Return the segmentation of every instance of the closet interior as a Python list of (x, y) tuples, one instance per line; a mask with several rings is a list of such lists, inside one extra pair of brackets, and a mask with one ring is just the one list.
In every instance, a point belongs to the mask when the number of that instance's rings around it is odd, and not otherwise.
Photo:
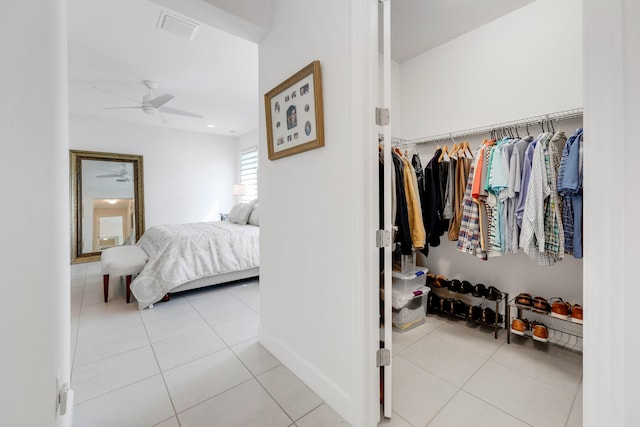
[[(582, 22), (574, 19), (581, 9), (581, 2), (572, 0), (560, 6), (549, 0), (538, 0), (415, 57), (387, 65), (383, 59), (380, 73), (390, 79), (390, 91), (383, 85), (385, 105), (391, 109), (391, 122), (379, 136), (380, 174), (380, 227), (391, 226), (391, 249), (387, 254), (381, 249), (381, 325), (392, 323), (395, 338), (428, 324), (432, 316), (479, 324), (488, 339), (534, 343), (533, 351), (555, 348), (581, 356), (582, 348), (583, 295), (582, 290), (582, 167), (585, 138), (582, 123)], [(543, 46), (551, 46), (537, 63), (533, 53)], [(539, 21), (555, 31), (541, 32), (532, 30)], [(388, 336), (381, 333), (381, 348), (390, 348), (384, 342)], [(385, 293), (386, 279), (391, 281), (391, 293)], [(555, 65), (564, 71), (555, 73)]]
[[(527, 336), (541, 342), (550, 342), (581, 352), (582, 303), (576, 293), (555, 289), (553, 295), (542, 295), (538, 289), (527, 284), (525, 277), (509, 277), (505, 264), (531, 262), (530, 271), (572, 259), (578, 266), (582, 257), (582, 181), (583, 131), (581, 127), (582, 110), (578, 108), (414, 140), (392, 139), (392, 214), (394, 235), (393, 266), (393, 325), (397, 331), (405, 331), (424, 323), (424, 313), (446, 314), (485, 324), (493, 328), (497, 339), (499, 328), (505, 328), (509, 342), (512, 334)], [(562, 272), (559, 268), (556, 284), (560, 285)], [(505, 261), (498, 264), (498, 257), (504, 257)], [(531, 311), (527, 319), (523, 311)]]

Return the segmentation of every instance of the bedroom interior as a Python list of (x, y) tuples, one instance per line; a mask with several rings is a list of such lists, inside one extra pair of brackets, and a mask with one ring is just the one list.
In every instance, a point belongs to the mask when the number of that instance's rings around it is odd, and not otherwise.
[[(359, 252), (372, 242), (358, 225), (371, 201), (368, 194), (361, 194), (363, 166), (354, 164), (361, 154), (355, 146), (351, 153), (331, 141), (363, 140), (362, 135), (374, 135), (357, 124), (365, 123), (363, 108), (369, 88), (354, 77), (375, 68), (361, 49), (367, 32), (359, 18), (372, 11), (363, 4), (326, 3), (321, 6), (284, 1), (274, 3), (274, 27), (261, 44), (260, 87), (266, 90), (311, 56), (326, 63), (327, 146), (312, 155), (301, 155), (271, 166), (260, 153), (266, 185), (262, 217), (279, 230), (263, 237), (273, 251), (260, 288), (261, 336), (292, 371), (356, 426), (378, 417), (369, 410), (374, 388), (365, 378), (373, 362), (360, 365), (371, 349), (366, 325), (376, 321), (372, 314), (376, 299), (352, 283), (362, 283), (360, 269), (370, 261)], [(172, 153), (179, 162), (164, 161), (153, 173), (158, 178), (198, 160), (204, 140), (200, 135), (144, 129), (134, 124), (113, 124), (99, 118), (67, 117), (66, 93), (65, 26), (63, 2), (42, 1), (39, 11), (15, 2), (16, 22), (8, 22), (3, 33), (11, 66), (2, 70), (9, 75), (5, 95), (13, 107), (3, 119), (8, 139), (17, 142), (7, 146), (7, 159), (30, 158), (29, 164), (6, 164), (2, 171), (6, 183), (22, 173), (21, 188), (7, 188), (6, 196), (29, 208), (37, 195), (48, 201), (49, 212), (30, 215), (7, 213), (7, 222), (18, 226), (8, 229), (5, 237), (17, 243), (2, 256), (8, 280), (25, 286), (8, 286), (3, 305), (4, 334), (17, 350), (9, 353), (3, 374), (14, 388), (6, 398), (9, 424), (18, 425), (27, 418), (31, 425), (63, 425), (66, 418), (47, 409), (59, 389), (56, 380), (69, 381), (69, 313), (68, 182), (68, 131), (84, 143), (113, 143), (112, 152), (126, 152), (131, 144), (142, 141), (163, 151), (171, 145), (169, 139), (188, 140), (184, 148), (194, 156)], [(640, 13), (637, 5), (623, 0), (609, 3), (606, 8), (590, 0), (584, 0), (585, 124), (594, 140), (619, 140), (617, 148), (586, 159), (586, 166), (606, 172), (587, 180), (607, 199), (585, 201), (594, 221), (585, 225), (589, 239), (584, 250), (594, 261), (584, 265), (584, 298), (590, 305), (590, 317), (603, 320), (586, 325), (584, 407), (586, 425), (621, 424), (634, 416), (632, 381), (639, 373), (628, 361), (637, 360), (637, 350), (626, 344), (635, 338), (625, 313), (632, 313), (637, 290), (633, 288), (631, 265), (638, 251), (609, 218), (631, 218), (631, 207), (624, 202), (624, 194), (614, 183), (632, 177), (631, 159), (638, 152), (632, 141), (632, 121), (623, 118), (637, 116), (639, 97), (627, 97), (624, 93), (637, 93), (638, 83), (632, 78), (639, 69), (634, 40), (639, 40), (637, 27), (631, 24)], [(198, 211), (193, 218), (229, 209), (233, 182), (225, 183), (228, 201), (184, 197), (176, 191), (169, 198), (155, 197), (154, 220), (161, 224), (180, 217), (179, 206), (192, 201)], [(23, 254), (32, 253), (32, 243), (23, 238), (25, 229), (41, 242), (50, 242), (51, 256), (39, 260), (37, 269)], [(41, 25), (43, 37), (21, 41), (12, 36), (26, 20)], [(314, 245), (300, 245), (299, 231), (311, 215), (322, 215), (323, 223), (304, 237)], [(301, 45), (290, 37), (292, 26), (313, 47), (301, 60), (288, 56)], [(334, 175), (320, 180), (311, 173), (304, 186), (290, 179), (310, 171), (331, 169)], [(615, 296), (602, 291), (602, 283), (621, 283)], [(297, 336), (291, 318), (308, 325), (303, 336)], [(214, 137), (215, 142), (232, 158), (237, 150), (228, 148), (225, 140)], [(312, 13), (315, 22), (296, 23), (294, 17)], [(282, 319), (282, 298), (288, 298), (287, 319)], [(286, 268), (271, 263), (279, 257), (289, 260)], [(350, 105), (344, 107), (344, 91), (351, 92)], [(36, 130), (31, 119), (34, 115), (42, 119)], [(157, 181), (173, 190), (171, 179)], [(344, 218), (358, 218), (358, 223), (345, 224)], [(304, 303), (315, 300), (321, 311)], [(193, 177), (192, 186), (208, 176)], [(341, 357), (334, 356), (336, 346), (343, 349)], [(338, 214), (329, 206), (345, 206)], [(28, 322), (12, 321), (28, 314)], [(340, 191), (329, 194), (342, 185), (349, 196)], [(337, 34), (325, 34), (329, 25)], [(298, 195), (294, 208), (290, 195)], [(155, 156), (149, 149), (144, 159)], [(362, 59), (370, 68), (359, 65)], [(609, 366), (605, 373), (598, 367)]]

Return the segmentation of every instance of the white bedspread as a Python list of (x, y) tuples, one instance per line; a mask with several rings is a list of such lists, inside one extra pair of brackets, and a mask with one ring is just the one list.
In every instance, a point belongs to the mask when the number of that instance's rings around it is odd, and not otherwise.
[(145, 231), (138, 244), (149, 256), (149, 260), (144, 269), (131, 284), (131, 290), (142, 309), (160, 300), (167, 293), (179, 285), (204, 277), (254, 268), (259, 266), (259, 227), (251, 225), (240, 225), (229, 222), (205, 222), (199, 223), (153, 226)]

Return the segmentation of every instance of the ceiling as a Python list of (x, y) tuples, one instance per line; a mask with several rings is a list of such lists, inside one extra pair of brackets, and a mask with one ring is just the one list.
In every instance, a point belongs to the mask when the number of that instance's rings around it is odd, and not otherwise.
[[(270, 11), (271, 1), (260, 0), (68, 0), (69, 109), (72, 114), (96, 116), (121, 121), (223, 135), (238, 136), (256, 128), (258, 123), (258, 42), (267, 30), (269, 19), (263, 17)], [(391, 0), (391, 51), (394, 61), (402, 62), (523, 6), (535, 0)], [(140, 109), (108, 109), (104, 108), (139, 106), (143, 96), (149, 93), (143, 82), (149, 79), (158, 85), (151, 97), (167, 93), (175, 95), (165, 106), (204, 115), (203, 119), (164, 113), (166, 124), (156, 114), (146, 114)], [(199, 26), (191, 39), (157, 28), (162, 11), (178, 12), (177, 17), (197, 16)]]
[[(205, 24), (199, 26), (192, 40), (157, 28), (163, 8), (149, 0), (68, 0), (69, 109), (71, 113), (95, 116), (130, 122), (226, 135), (241, 135), (258, 127), (258, 45)], [(165, 106), (204, 115), (203, 119), (164, 113), (167, 123), (162, 123), (157, 115), (149, 115), (138, 109), (103, 110), (110, 107), (135, 106), (149, 90), (141, 83), (145, 80), (153, 80), (158, 86), (153, 95), (169, 93), (175, 96)]]

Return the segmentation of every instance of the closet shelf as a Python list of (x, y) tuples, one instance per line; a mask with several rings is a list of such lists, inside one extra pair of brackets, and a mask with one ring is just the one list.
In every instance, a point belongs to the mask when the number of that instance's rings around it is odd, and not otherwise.
[(509, 307), (516, 309), (516, 317), (505, 320), (505, 327), (508, 331), (507, 338), (507, 342), (511, 344), (511, 334), (522, 337), (535, 339), (531, 331), (527, 330), (522, 334), (511, 331), (510, 323), (513, 319), (518, 318), (523, 319), (523, 312), (528, 312), (536, 318), (541, 320), (547, 328), (549, 336), (547, 344), (553, 344), (573, 352), (582, 353), (583, 345), (582, 324), (574, 322), (569, 319), (565, 319), (553, 316), (544, 311), (534, 309), (534, 308), (516, 303), (516, 297), (508, 301), (507, 308), (510, 313)]
[[(430, 306), (429, 301), (427, 303), (427, 314), (431, 308), (433, 312), (464, 320), (493, 328), (494, 334), (494, 339), (498, 339), (498, 332), (501, 327), (508, 328), (509, 316), (508, 293), (501, 293), (501, 297), (495, 300), (490, 300), (484, 297), (478, 297), (471, 294), (460, 293), (453, 291), (448, 288), (430, 286), (431, 291), (428, 295), (428, 298), (434, 298), (434, 294), (441, 301), (457, 304), (461, 302), (466, 305), (466, 313), (456, 313), (456, 310), (446, 310), (442, 308), (444, 306), (436, 307)], [(493, 303), (494, 308), (486, 314), (493, 313), (494, 321), (483, 321), (483, 310), (489, 309), (488, 304)], [(472, 316), (468, 310), (476, 308), (476, 313)], [(500, 305), (502, 305), (504, 314), (500, 313)], [(474, 302), (481, 301), (478, 305), (473, 305)]]
[(466, 137), (488, 133), (495, 129), (500, 129), (518, 127), (522, 128), (528, 125), (543, 123), (550, 121), (559, 121), (583, 117), (583, 108), (575, 108), (566, 110), (504, 122), (486, 126), (456, 131), (427, 137), (412, 139), (404, 139), (393, 137), (391, 142), (396, 146), (407, 146), (416, 144), (434, 142)]

